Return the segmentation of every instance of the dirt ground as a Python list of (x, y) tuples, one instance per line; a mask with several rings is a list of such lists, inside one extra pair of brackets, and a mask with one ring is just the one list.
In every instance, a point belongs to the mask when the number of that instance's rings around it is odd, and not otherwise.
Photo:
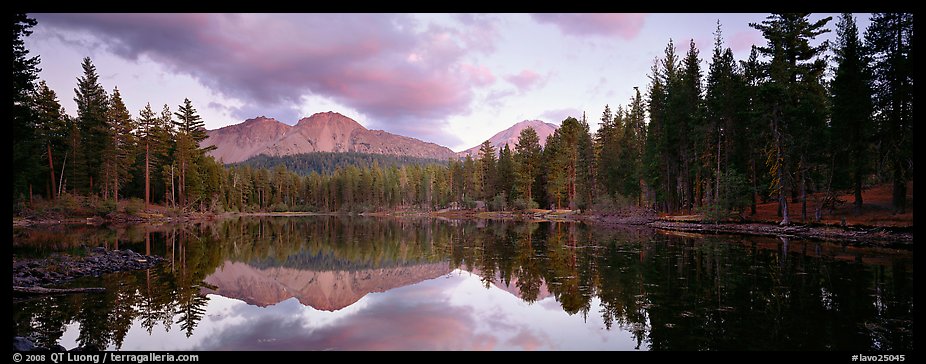
[[(913, 181), (907, 183), (907, 208), (904, 214), (895, 214), (891, 206), (892, 188), (889, 183), (875, 186), (864, 190), (862, 195), (863, 199), (863, 205), (861, 211), (857, 214), (854, 207), (854, 196), (850, 193), (839, 195), (836, 207), (832, 212), (828, 207), (823, 209), (820, 224), (835, 226), (841, 226), (845, 218), (845, 226), (880, 227), (907, 228), (913, 226)], [(749, 222), (778, 223), (782, 219), (777, 215), (778, 205), (777, 201), (757, 205), (756, 215), (749, 215), (748, 208), (743, 217)], [(807, 221), (801, 221), (801, 203), (789, 201), (792, 222), (797, 224), (808, 223), (817, 223), (814, 219), (814, 214), (818, 201), (822, 201), (822, 193), (808, 196), (807, 203)], [(692, 215), (677, 214), (672, 216), (661, 216), (665, 220), (684, 222), (692, 222), (700, 220), (700, 216)]]

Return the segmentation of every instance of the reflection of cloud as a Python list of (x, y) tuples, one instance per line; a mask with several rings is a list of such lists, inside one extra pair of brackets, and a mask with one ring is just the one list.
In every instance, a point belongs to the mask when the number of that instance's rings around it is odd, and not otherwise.
[(437, 293), (446, 286), (435, 286), (438, 290), (401, 289), (388, 299), (375, 300), (366, 308), (323, 327), (312, 327), (317, 325), (302, 315), (268, 315), (248, 310), (256, 314), (241, 324), (229, 327), (205, 339), (197, 350), (285, 350), (289, 349), (312, 350), (340, 349), (363, 350), (405, 349), (412, 350), (492, 350), (497, 344), (498, 339), (488, 334), (477, 334), (473, 332), (476, 325), (473, 307), (451, 306), (447, 298)]
[(523, 329), (505, 343), (507, 344), (521, 348), (523, 350), (535, 350), (543, 348), (553, 348), (554, 344), (546, 335), (542, 335), (542, 338), (535, 335), (532, 331)]

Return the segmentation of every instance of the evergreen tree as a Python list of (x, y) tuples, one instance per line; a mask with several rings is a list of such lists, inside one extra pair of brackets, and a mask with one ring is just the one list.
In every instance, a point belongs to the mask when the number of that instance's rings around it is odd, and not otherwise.
[(22, 13), (16, 13), (12, 15), (11, 32), (12, 48), (11, 117), (13, 125), (13, 163), (12, 168), (14, 201), (23, 195), (30, 193), (29, 182), (38, 172), (37, 168), (38, 162), (36, 157), (41, 146), (35, 140), (35, 118), (30, 100), (35, 89), (35, 81), (38, 77), (40, 58), (36, 56), (30, 57), (28, 49), (24, 45), (23, 38), (32, 34), (31, 28), (38, 24), (35, 20)]
[(672, 199), (672, 190), (670, 186), (668, 156), (666, 152), (668, 148), (668, 134), (666, 130), (665, 108), (666, 104), (666, 86), (664, 77), (659, 68), (659, 60), (657, 59), (651, 69), (647, 106), (648, 107), (649, 121), (646, 134), (642, 164), (644, 180), (650, 191), (654, 209), (658, 206), (662, 211), (671, 212), (670, 203)]
[[(114, 199), (118, 201), (120, 188), (127, 183), (131, 174), (131, 167), (134, 163), (135, 155), (135, 137), (133, 133), (135, 129), (135, 123), (125, 105), (118, 88), (114, 88), (106, 113), (106, 121), (109, 128), (108, 134), (111, 139), (103, 151), (104, 169), (104, 174), (107, 178), (105, 184), (111, 186)], [(108, 196), (108, 190), (103, 195)]]
[(706, 189), (713, 192), (706, 195), (707, 202), (719, 208), (721, 199), (729, 200), (733, 198), (744, 199), (749, 196), (723, 196), (728, 188), (721, 183), (727, 172), (738, 173), (745, 170), (749, 154), (749, 144), (742, 143), (746, 136), (741, 132), (745, 125), (743, 109), (745, 105), (743, 82), (730, 48), (724, 50), (720, 23), (718, 21), (712, 58), (706, 83), (705, 106), (706, 116), (703, 132), (706, 136), (700, 152), (703, 170), (712, 176), (704, 179)]
[(74, 90), (78, 110), (77, 125), (82, 140), (78, 146), (81, 150), (74, 156), (83, 159), (75, 162), (75, 169), (82, 165), (86, 169), (73, 171), (80, 180), (74, 181), (74, 188), (89, 193), (95, 193), (101, 190), (101, 172), (104, 168), (103, 161), (103, 152), (110, 143), (109, 130), (106, 120), (107, 107), (109, 103), (105, 91), (99, 82), (99, 77), (89, 57), (85, 57), (81, 66), (84, 72), (82, 77), (78, 78), (78, 86)]
[(821, 120), (820, 110), (824, 108), (819, 102), (820, 79), (825, 68), (825, 61), (820, 57), (826, 48), (826, 43), (814, 47), (809, 43), (818, 36), (829, 31), (823, 27), (832, 19), (828, 17), (812, 23), (808, 22), (809, 14), (803, 13), (772, 14), (761, 23), (749, 24), (762, 32), (768, 45), (758, 48), (759, 52), (771, 59), (762, 66), (766, 81), (760, 89), (767, 109), (766, 113), (772, 136), (767, 162), (772, 179), (772, 192), (777, 195), (782, 217), (781, 225), (788, 225), (791, 221), (786, 197), (793, 189), (791, 174), (796, 172), (803, 200), (806, 204), (806, 182), (811, 161), (807, 160), (819, 154), (810, 155), (806, 154)]
[(45, 82), (41, 81), (38, 86), (33, 104), (36, 121), (36, 130), (38, 139), (44, 146), (43, 151), (47, 158), (49, 185), (50, 189), (46, 196), (54, 199), (58, 193), (58, 180), (56, 176), (54, 156), (62, 156), (65, 152), (64, 148), (67, 138), (66, 115), (56, 96), (55, 92), (49, 88)]
[(146, 208), (150, 205), (151, 193), (150, 183), (151, 167), (151, 146), (153, 139), (153, 135), (156, 131), (158, 121), (157, 116), (151, 108), (150, 102), (139, 112), (138, 125), (138, 132), (139, 146), (143, 146), (144, 154), (144, 197)]
[(508, 144), (505, 144), (500, 153), (497, 165), (497, 189), (500, 193), (504, 193), (506, 197), (506, 200), (509, 204), (512, 200), (514, 181), (514, 162), (512, 152)]
[(621, 185), (619, 189), (623, 195), (629, 198), (636, 199), (642, 203), (641, 197), (642, 189), (641, 183), (642, 175), (641, 171), (642, 167), (641, 159), (644, 147), (645, 129), (645, 113), (643, 101), (639, 89), (635, 87), (635, 93), (629, 104), (623, 127), (621, 128), (623, 133), (621, 140), (624, 149), (620, 163)]
[(186, 206), (191, 194), (195, 196), (203, 191), (202, 181), (196, 168), (197, 164), (206, 152), (215, 149), (215, 145), (200, 149), (199, 143), (207, 138), (204, 123), (188, 98), (184, 102), (174, 114), (177, 118), (173, 123), (177, 130), (176, 145), (176, 159), (179, 165), (179, 187), (178, 192), (180, 200), (180, 204)]
[(536, 202), (533, 195), (534, 187), (539, 176), (543, 171), (541, 164), (542, 149), (539, 143), (539, 138), (536, 132), (533, 128), (528, 127), (521, 130), (518, 141), (515, 147), (516, 154), (514, 155), (515, 163), (516, 187), (521, 196), (527, 200), (528, 204), (532, 201)]
[(766, 158), (766, 143), (771, 138), (767, 122), (763, 121), (765, 107), (761, 98), (760, 87), (764, 80), (761, 64), (758, 59), (758, 47), (752, 46), (748, 60), (740, 62), (743, 74), (743, 97), (744, 106), (741, 113), (742, 117), (742, 133), (738, 133), (738, 140), (747, 152), (747, 166), (752, 196), (750, 206), (751, 214), (755, 215), (756, 211), (757, 198), (766, 203), (768, 195), (759, 191), (768, 191), (769, 182), (771, 176), (767, 173), (760, 172), (762, 163)]
[(913, 99), (914, 87), (913, 38), (913, 15), (908, 13), (877, 13), (872, 16), (870, 25), (865, 36), (868, 52), (872, 60), (875, 119), (880, 148), (879, 153), (886, 163), (885, 173), (890, 173), (892, 184), (892, 203), (896, 212), (904, 212), (906, 205), (906, 181), (912, 177)]
[(481, 144), (479, 152), (479, 158), (480, 180), (481, 198), (488, 200), (495, 196), (496, 191), (497, 171), (497, 167), (496, 152), (494, 146), (487, 140)]
[(840, 188), (850, 187), (853, 191), (855, 208), (858, 213), (862, 206), (862, 181), (868, 171), (871, 122), (872, 108), (870, 78), (867, 62), (854, 17), (849, 12), (841, 15), (837, 24), (837, 45), (835, 49), (835, 59), (837, 64), (834, 78), (831, 85), (832, 101), (832, 115), (831, 119), (832, 137), (830, 145), (835, 187)]

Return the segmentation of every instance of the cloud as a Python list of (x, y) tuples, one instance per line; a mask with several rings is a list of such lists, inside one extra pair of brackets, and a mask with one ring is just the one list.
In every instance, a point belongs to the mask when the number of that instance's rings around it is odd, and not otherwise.
[(531, 70), (525, 69), (515, 75), (507, 76), (505, 79), (514, 85), (523, 93), (535, 88), (547, 80), (539, 74)]
[(297, 306), (287, 302), (272, 306), (274, 314), (264, 314), (250, 306), (244, 305), (238, 306), (233, 314), (242, 316), (240, 324), (227, 327), (205, 338), (195, 350), (289, 350), (296, 348), (303, 350), (491, 350), (498, 346), (498, 339), (492, 335), (475, 333), (476, 317), (473, 307), (451, 306), (446, 297), (435, 295), (433, 291), (417, 292), (407, 289), (392, 290), (397, 299), (379, 301), (373, 300), (368, 307), (340, 318), (323, 326), (296, 312), (287, 313), (276, 309), (286, 309), (286, 305)]
[(560, 109), (556, 109), (548, 110), (540, 114), (539, 119), (550, 122), (555, 124), (559, 124), (565, 119), (570, 116), (575, 118), (580, 119), (582, 115), (582, 111), (578, 109), (574, 108), (564, 108)]
[[(242, 101), (242, 106), (235, 109), (234, 116), (243, 119), (262, 113), (287, 122), (297, 121), (301, 97), (308, 95), (322, 96), (352, 108), (370, 117), (373, 123), (386, 126), (388, 131), (408, 130), (408, 124), (425, 120), (442, 120), (449, 116), (468, 113), (475, 89), (495, 82), (488, 68), (462, 61), (470, 47), (479, 45), (480, 51), (490, 51), (496, 32), (492, 19), (477, 17), (461, 21), (463, 29), (434, 25), (420, 26), (416, 17), (402, 14), (36, 14), (39, 23), (61, 33), (86, 32), (99, 38), (106, 50), (130, 60), (146, 57), (165, 66), (172, 72), (189, 75), (225, 96)], [(477, 27), (484, 30), (484, 34), (473, 36), (463, 30)]]
[(481, 86), (489, 86), (495, 82), (495, 77), (492, 72), (488, 68), (484, 66), (472, 65), (464, 62), (461, 66), (464, 71), (469, 74), (472, 83)]
[(754, 29), (749, 29), (747, 30), (741, 30), (733, 34), (730, 40), (731, 48), (734, 52), (740, 53), (743, 52), (748, 53), (753, 45), (762, 45), (764, 42), (763, 38), (760, 32)]
[(543, 13), (541, 14), (530, 14), (533, 19), (541, 23), (549, 23), (558, 27), (563, 34), (578, 36), (591, 35), (609, 37), (616, 36), (628, 40), (634, 39), (638, 35), (644, 24), (645, 14), (609, 13), (594, 14), (562, 13)]

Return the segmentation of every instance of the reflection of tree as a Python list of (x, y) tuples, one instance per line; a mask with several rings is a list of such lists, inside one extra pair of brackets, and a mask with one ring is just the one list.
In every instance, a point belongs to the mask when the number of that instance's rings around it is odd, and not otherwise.
[(90, 233), (98, 244), (160, 254), (169, 261), (151, 270), (108, 275), (103, 279), (83, 279), (71, 285), (107, 287), (105, 294), (44, 297), (14, 304), (14, 319), (19, 335), (32, 335), (40, 345), (51, 346), (59, 341), (67, 324), (80, 323), (79, 344), (119, 348), (135, 320), (150, 333), (159, 325), (168, 331), (177, 326), (190, 337), (205, 313), (204, 279), (226, 260), (245, 262), (257, 267), (289, 267), (302, 269), (348, 271), (446, 261), (453, 266), (478, 272), (487, 286), (493, 283), (509, 290), (514, 284), (521, 299), (531, 303), (550, 293), (567, 313), (587, 316), (596, 295), (604, 328), (630, 331), (639, 345), (645, 342), (653, 350), (794, 349), (912, 349), (912, 269), (901, 260), (886, 265), (862, 266), (861, 261), (841, 260), (820, 254), (821, 244), (768, 238), (688, 237), (656, 235), (650, 230), (610, 230), (571, 223), (487, 221), (481, 224), (469, 221), (406, 220), (323, 216), (304, 218), (240, 217), (213, 224), (194, 224)]
[(854, 263), (820, 257), (818, 244), (777, 239), (714, 237), (697, 238), (653, 235), (653, 232), (593, 229), (581, 224), (557, 223), (531, 224), (489, 221), (483, 229), (464, 224), (465, 237), (455, 241), (449, 253), (452, 265), (478, 269), (484, 281), (504, 284), (516, 278), (521, 299), (533, 303), (544, 284), (566, 312), (588, 314), (592, 297), (597, 296), (601, 302), (599, 310), (606, 329), (617, 327), (632, 333), (639, 345), (645, 342), (654, 350), (690, 350), (793, 349), (912, 348), (912, 280), (905, 276), (909, 270), (906, 266), (879, 266), (869, 273)]
[[(200, 293), (203, 279), (213, 272), (222, 260), (221, 250), (216, 249), (213, 235), (206, 226), (179, 229), (169, 229), (152, 234), (142, 249), (150, 251), (151, 245), (164, 246), (162, 253), (169, 261), (152, 269), (136, 272), (125, 272), (109, 274), (102, 278), (85, 278), (74, 281), (70, 285), (79, 287), (104, 286), (106, 293), (43, 297), (14, 305), (14, 319), (19, 320), (17, 327), (22, 335), (32, 335), (40, 346), (48, 347), (55, 346), (62, 336), (64, 327), (71, 322), (79, 322), (78, 346), (94, 346), (102, 350), (112, 346), (119, 349), (133, 323), (137, 320), (150, 332), (159, 324), (168, 332), (175, 320), (189, 337), (204, 314), (208, 299)], [(140, 242), (125, 242), (119, 239), (120, 249)], [(148, 234), (134, 234), (144, 242)]]

